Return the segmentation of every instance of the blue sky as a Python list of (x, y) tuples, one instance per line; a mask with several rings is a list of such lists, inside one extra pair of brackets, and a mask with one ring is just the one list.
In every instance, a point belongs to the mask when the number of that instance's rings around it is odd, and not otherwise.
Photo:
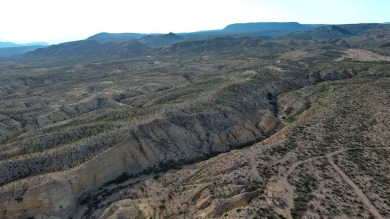
[(220, 29), (231, 23), (250, 22), (282, 22), (293, 21), (310, 24), (324, 24), (365, 23), (374, 23), (390, 22), (390, 0), (107, 0), (0, 0), (0, 41), (8, 41), (21, 43), (37, 41), (42, 41), (53, 43), (82, 39), (99, 32), (129, 32), (152, 33), (185, 32), (214, 29)]

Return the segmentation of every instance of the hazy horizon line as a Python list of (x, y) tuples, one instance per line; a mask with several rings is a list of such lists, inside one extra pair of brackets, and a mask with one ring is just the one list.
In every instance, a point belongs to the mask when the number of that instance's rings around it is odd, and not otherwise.
[(75, 41), (84, 40), (91, 36), (102, 33), (119, 34), (124, 33), (128, 33), (151, 34), (163, 34), (173, 32), (171, 33), (180, 34), (193, 33), (198, 32), (223, 30), (227, 26), (233, 24), (238, 24), (261, 23), (298, 23), (302, 25), (336, 25), (359, 24), (390, 24), (390, 22), (384, 21), (386, 22), (367, 22), (345, 23), (302, 23), (295, 21), (264, 21), (258, 22), (254, 21), (252, 22), (239, 22), (233, 23), (226, 25), (222, 28), (218, 29), (203, 29), (191, 31), (175, 31), (157, 32), (153, 32), (131, 31), (127, 31), (115, 32), (105, 31), (97, 32), (93, 34), (85, 36), (86, 35), (80, 36), (82, 35), (74, 36), (69, 36), (61, 38), (44, 40), (22, 41), (15, 41), (7, 39), (0, 38), (0, 43), (12, 43), (18, 45), (32, 44), (37, 43), (41, 43), (51, 45)]

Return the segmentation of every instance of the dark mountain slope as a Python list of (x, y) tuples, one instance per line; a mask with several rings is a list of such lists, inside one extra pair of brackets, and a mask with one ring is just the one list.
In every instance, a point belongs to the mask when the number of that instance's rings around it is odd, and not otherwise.
[(313, 30), (296, 32), (282, 35), (280, 38), (289, 39), (316, 40), (323, 39), (345, 38), (362, 35), (375, 31), (379, 31), (390, 28), (390, 25), (382, 24), (347, 24), (345, 25), (337, 25), (323, 26)]
[(185, 33), (179, 33), (173, 37), (172, 34), (152, 34), (130, 33), (99, 33), (86, 39), (101, 42), (121, 42), (133, 39), (137, 39), (149, 46), (155, 47), (156, 46), (164, 46), (180, 40), (181, 37), (187, 39), (194, 39), (216, 37), (231, 35), (238, 36), (272, 36), (272, 35), (288, 33), (296, 31), (310, 30), (323, 25), (317, 24), (308, 25), (295, 22), (258, 22), (256, 23), (243, 23), (231, 24), (222, 29), (200, 31)]
[(129, 58), (140, 55), (150, 50), (150, 48), (142, 43), (136, 40), (131, 40), (133, 41), (128, 41), (117, 44), (115, 46), (111, 47), (106, 51), (104, 52), (108, 55), (111, 55), (111, 58), (119, 58), (117, 59), (125, 58)]
[(48, 44), (44, 42), (36, 42), (30, 43), (20, 44), (9, 42), (0, 42), (0, 48), (6, 48), (15, 47), (32, 46), (47, 46)]
[(100, 43), (95, 41), (89, 40), (83, 40), (81, 41), (77, 41), (59, 44), (29, 52), (25, 54), (24, 58), (32, 60), (41, 59), (47, 59), (54, 60), (58, 59), (73, 60), (75, 61), (80, 60), (86, 61), (99, 60), (107, 60), (127, 58), (133, 57), (144, 53), (149, 50), (149, 47), (143, 44), (136, 40), (132, 40), (119, 43)]
[(135, 33), (110, 33), (102, 32), (104, 33), (99, 33), (95, 35), (88, 37), (87, 40), (91, 40), (99, 42), (121, 42), (130, 40), (135, 39), (139, 39), (145, 36), (147, 36), (147, 34)]
[(173, 33), (167, 33), (169, 34), (157, 35), (151, 35), (145, 36), (140, 39), (140, 41), (146, 45), (153, 47), (165, 46), (171, 44), (175, 42), (182, 41), (183, 39), (183, 38)]
[(385, 27), (390, 25), (379, 24), (375, 23), (366, 23), (368, 24), (362, 23), (364, 24), (351, 24), (339, 25), (339, 27), (341, 27), (346, 30), (355, 35), (357, 34), (361, 34), (367, 31), (371, 31), (371, 30), (384, 28)]
[(243, 23), (231, 24), (222, 29), (218, 30), (201, 31), (189, 33), (183, 33), (179, 35), (185, 38), (215, 37), (225, 36), (227, 35), (239, 37), (242, 36), (271, 36), (279, 34), (283, 34), (292, 32), (297, 31), (309, 30), (314, 29), (323, 25), (319, 24), (308, 25), (304, 24), (300, 24), (296, 22), (259, 22), (255, 23)]
[(306, 30), (311, 29), (310, 27), (300, 24), (296, 22), (261, 22), (259, 23), (241, 23), (233, 24), (226, 26), (223, 30), (223, 31), (234, 32), (249, 32), (259, 31), (280, 30)]
[(237, 47), (242, 42), (238, 39), (233, 37), (218, 37), (214, 38), (201, 40), (189, 40), (182, 42), (176, 43), (162, 50), (163, 53), (170, 54), (181, 54), (192, 53), (213, 52), (217, 52), (223, 50), (232, 49)]
[(381, 44), (380, 48), (385, 48), (390, 47), (390, 43), (386, 43), (382, 45)]
[(272, 41), (272, 38), (268, 37), (240, 37), (227, 36), (223, 37), (217, 37), (205, 39), (193, 40), (188, 40), (170, 45), (170, 46), (156, 52), (169, 55), (176, 54), (174, 55), (183, 54), (195, 54), (199, 53), (206, 54), (215, 54), (228, 53), (232, 51), (241, 51), (250, 48), (265, 48), (269, 49), (271, 48), (275, 49), (282, 48), (286, 47), (278, 43)]
[(331, 39), (338, 38), (342, 38), (350, 36), (354, 35), (353, 34), (347, 30), (341, 27), (332, 25), (333, 26), (326, 26), (315, 29), (316, 30), (297, 32), (282, 36), (281, 38), (291, 39), (291, 38), (295, 39), (308, 40)]
[(28, 46), (10, 47), (0, 48), (0, 58), (6, 58), (18, 56), (30, 51), (32, 51), (36, 49), (45, 47), (47, 46), (41, 45), (36, 45), (34, 46)]

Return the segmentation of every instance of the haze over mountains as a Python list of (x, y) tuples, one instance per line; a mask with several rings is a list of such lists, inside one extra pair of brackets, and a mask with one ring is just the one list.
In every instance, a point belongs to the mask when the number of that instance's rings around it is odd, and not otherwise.
[(0, 48), (18, 47), (27, 46), (46, 46), (50, 44), (43, 42), (37, 42), (21, 44), (18, 44), (10, 42), (0, 42)]
[[(195, 38), (200, 38), (225, 35), (230, 34), (249, 34), (250, 31), (254, 34), (270, 35), (278, 33), (282, 33), (313, 28), (315, 26), (302, 25), (294, 22), (286, 23), (267, 22), (263, 23), (237, 24), (230, 25), (225, 28), (220, 30), (202, 31), (192, 33), (170, 34), (153, 34), (131, 33), (99, 33), (88, 38), (85, 40), (95, 41), (101, 43), (117, 43), (135, 39), (146, 45), (151, 47), (164, 46), (184, 39)], [(4, 58), (18, 56), (30, 51), (48, 46), (48, 43), (39, 43), (17, 44), (9, 42), (0, 42), (0, 58)], [(95, 51), (92, 49), (88, 49), (82, 53), (86, 54), (89, 50), (92, 53), (97, 52), (92, 56), (101, 57), (102, 47), (109, 49), (109, 46), (98, 46)], [(85, 48), (92, 44), (87, 43), (83, 47), (80, 42), (76, 45), (66, 44), (76, 49)], [(112, 52), (107, 52), (113, 57), (128, 57), (132, 56), (131, 54), (125, 55), (122, 50), (120, 55), (112, 55)], [(56, 53), (52, 55), (63, 58), (70, 55), (63, 54), (58, 56), (59, 55)], [(43, 54), (36, 56), (43, 58)], [(118, 48), (111, 48), (115, 51)], [(48, 50), (46, 54), (50, 53)]]
[[(247, 36), (250, 35), (272, 35), (302, 30), (307, 30), (315, 28), (322, 25), (303, 25), (296, 22), (259, 22), (257, 23), (241, 23), (233, 24), (229, 25), (222, 29), (214, 30), (208, 30), (200, 31), (189, 33), (177, 33), (177, 35), (186, 39), (208, 37), (212, 37), (226, 35), (238, 35), (243, 34)], [(103, 42), (109, 41), (110, 42), (122, 41), (128, 39), (140, 39), (143, 37), (148, 36), (148, 34), (130, 33), (100, 33), (95, 35), (88, 38), (88, 39)], [(152, 35), (160, 35), (158, 34), (149, 34)]]
[(22, 44), (18, 44), (10, 42), (0, 42), (0, 59), (3, 58), (18, 56), (30, 51), (32, 51), (36, 49), (41, 48), (48, 46), (48, 44), (44, 42), (38, 42)]
[[(95, 61), (102, 60), (124, 59), (152, 53), (159, 47), (167, 47), (159, 52), (172, 53), (179, 51), (206, 51), (210, 50), (217, 51), (221, 48), (227, 46), (233, 49), (237, 46), (246, 47), (254, 47), (259, 46), (259, 42), (264, 39), (279, 39), (316, 40), (339, 39), (332, 44), (338, 44), (347, 48), (349, 44), (341, 40), (348, 37), (367, 37), (371, 33), (382, 32), (386, 33), (390, 25), (382, 24), (321, 25), (302, 25), (298, 23), (292, 22), (290, 23), (258, 23), (232, 24), (221, 30), (201, 32), (178, 34), (171, 33), (167, 34), (154, 34), (122, 33), (118, 34), (114, 33), (100, 33), (92, 36), (84, 40), (64, 43), (43, 48), (27, 53), (22, 57), (28, 60), (40, 60), (55, 59), (72, 61), (83, 60)], [(382, 34), (383, 44), (387, 43), (385, 35)], [(268, 38), (261, 35), (266, 32), (269, 34)], [(278, 43), (273, 43), (272, 47), (278, 47)]]
[[(153, 47), (167, 46), (177, 42), (194, 39), (202, 39), (221, 36), (251, 36), (255, 37), (262, 36), (271, 36), (277, 39), (281, 38), (310, 39), (319, 39), (342, 38), (354, 35), (357, 35), (363, 31), (383, 28), (383, 24), (342, 25), (304, 24), (300, 24), (296, 22), (262, 22), (258, 23), (243, 23), (231, 24), (220, 30), (212, 30), (187, 33), (152, 34), (132, 33), (99, 33), (89, 37), (85, 40), (76, 41), (52, 46), (46, 50), (41, 49), (29, 54), (25, 55), (25, 58), (36, 59), (41, 59), (48, 58), (52, 59), (59, 58), (72, 59), (85, 58), (91, 60), (125, 58), (133, 57), (139, 55), (152, 51)], [(4, 58), (18, 56), (30, 51), (48, 46), (46, 43), (40, 43), (18, 44), (6, 42), (0, 42), (0, 58)], [(118, 44), (125, 41), (133, 41), (126, 44)], [(286, 33), (297, 32), (292, 34)], [(73, 56), (76, 52), (77, 56)], [(135, 43), (135, 40), (140, 43)]]
[[(234, 35), (238, 36), (241, 35), (252, 36), (263, 35), (272, 35), (294, 31), (312, 29), (320, 25), (304, 25), (294, 22), (281, 23), (275, 22), (267, 22), (263, 23), (253, 23), (235, 24), (229, 25), (223, 29), (218, 30), (202, 31), (190, 33), (149, 34), (133, 33), (99, 33), (89, 37), (85, 40), (56, 45), (46, 50), (39, 50), (34, 53), (24, 56), (32, 59), (56, 58), (65, 59), (73, 58), (71, 59), (85, 58), (91, 60), (123, 58), (127, 58), (142, 54), (146, 51), (146, 47), (157, 47), (166, 46), (176, 42), (191, 39), (199, 39), (219, 36)], [(0, 58), (17, 56), (30, 51), (48, 46), (44, 43), (35, 43), (22, 45), (10, 43), (3, 43), (3, 47), (11, 47), (5, 50), (0, 48)], [(139, 44), (131, 43), (119, 45), (113, 45), (120, 42), (136, 40), (145, 45), (143, 47)], [(28, 45), (33, 45), (36, 47), (25, 47)], [(90, 41), (98, 42), (99, 45), (92, 42), (85, 42)], [(134, 51), (130, 47), (135, 46)], [(125, 54), (126, 50), (130, 53)], [(126, 47), (121, 49), (118, 47)], [(73, 56), (76, 52), (77, 56)]]

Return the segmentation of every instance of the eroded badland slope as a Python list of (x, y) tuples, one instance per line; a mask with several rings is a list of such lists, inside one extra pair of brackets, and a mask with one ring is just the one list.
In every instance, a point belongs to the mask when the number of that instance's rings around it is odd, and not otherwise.
[(124, 60), (88, 63), (82, 62), (66, 65), (57, 60), (50, 62), (5, 61), (1, 63), (0, 116), (0, 212), (2, 218), (54, 217), (65, 218), (265, 218), (271, 217), (278, 218), (352, 218), (389, 217), (389, 137), (389, 91), (389, 76), (388, 49), (369, 45), (353, 49), (358, 38), (338, 40), (267, 39), (260, 37), (220, 37), (181, 42), (155, 50), (147, 55)]
[[(138, 218), (267, 218), (272, 216), (292, 218), (308, 217), (313, 218), (332, 218), (336, 217), (349, 218), (389, 217), (388, 197), (390, 190), (388, 169), (390, 148), (388, 144), (390, 136), (389, 127), (389, 78), (353, 79), (342, 81), (324, 83), (283, 94), (279, 98), (280, 102), (287, 103), (304, 100), (310, 103), (310, 108), (298, 115), (294, 115), (294, 120), (279, 132), (266, 140), (244, 149), (231, 151), (205, 161), (163, 174), (157, 174), (153, 177), (134, 184), (120, 183), (97, 193), (91, 198), (102, 197), (91, 207), (100, 208), (89, 215), (105, 218), (131, 217)], [(289, 105), (283, 109), (288, 112), (294, 109)]]

